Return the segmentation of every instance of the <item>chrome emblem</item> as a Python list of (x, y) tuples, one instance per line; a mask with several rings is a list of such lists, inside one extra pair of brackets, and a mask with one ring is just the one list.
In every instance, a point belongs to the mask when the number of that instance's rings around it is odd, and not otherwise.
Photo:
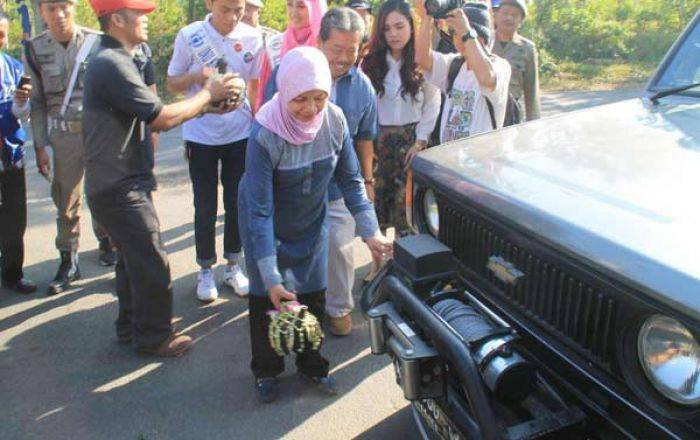
[(507, 261), (503, 258), (499, 256), (490, 256), (488, 262), (487, 267), (500, 281), (513, 286), (517, 284), (518, 280), (524, 276), (524, 273), (516, 268), (513, 264)]

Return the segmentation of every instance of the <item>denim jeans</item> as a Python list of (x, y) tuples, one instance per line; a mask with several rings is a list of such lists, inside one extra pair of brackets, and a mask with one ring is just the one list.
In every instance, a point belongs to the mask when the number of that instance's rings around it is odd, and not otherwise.
[[(224, 259), (235, 260), (241, 252), (242, 246), (238, 226), (238, 185), (245, 169), (245, 155), (247, 138), (227, 145), (217, 146), (209, 146), (187, 141), (186, 145), (189, 162), (189, 169), (193, 190), (195, 213), (194, 217), (195, 228), (196, 258), (199, 265), (203, 267), (209, 267), (215, 264), (217, 259), (215, 246), (216, 238), (216, 224), (218, 204), (218, 183), (220, 179), (223, 189), (223, 197), (225, 214), (224, 229)], [(219, 173), (219, 162), (221, 165)]]

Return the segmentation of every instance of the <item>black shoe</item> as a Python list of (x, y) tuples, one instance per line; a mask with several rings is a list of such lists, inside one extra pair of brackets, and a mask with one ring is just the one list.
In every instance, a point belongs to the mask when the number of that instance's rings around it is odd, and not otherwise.
[(99, 263), (101, 266), (108, 267), (116, 265), (117, 259), (117, 253), (115, 249), (111, 244), (109, 239), (101, 239), (99, 245)]
[(2, 287), (7, 288), (16, 292), (24, 294), (28, 294), (36, 292), (38, 286), (31, 281), (25, 278), (23, 278), (15, 282), (10, 282), (2, 281)]
[(262, 403), (270, 403), (277, 399), (278, 391), (278, 382), (276, 378), (272, 377), (268, 377), (264, 378), (256, 378), (255, 385)]
[(330, 395), (336, 395), (338, 392), (337, 385), (335, 380), (331, 375), (325, 376), (310, 376), (303, 373), (299, 373), (302, 378), (308, 382), (314, 385), (317, 389), (325, 394)]
[(49, 285), (47, 295), (51, 296), (61, 293), (69, 287), (71, 282), (80, 279), (80, 273), (78, 265), (78, 257), (77, 252), (60, 251), (61, 262), (56, 275), (53, 281)]

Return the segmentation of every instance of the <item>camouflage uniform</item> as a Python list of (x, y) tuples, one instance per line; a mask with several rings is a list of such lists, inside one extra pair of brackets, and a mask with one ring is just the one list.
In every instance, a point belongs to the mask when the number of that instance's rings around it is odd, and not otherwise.
[(520, 109), (521, 115), (525, 115), (528, 121), (540, 118), (540, 100), (537, 51), (535, 44), (529, 40), (516, 33), (511, 41), (506, 42), (496, 41), (493, 50), (495, 54), (509, 61), (512, 68), (509, 91), (516, 100)]
[[(81, 117), (82, 112), (83, 79), (87, 63), (87, 59), (80, 68), (67, 109), (63, 117), (59, 114), (68, 88), (76, 57), (87, 35), (99, 33), (93, 30), (77, 26), (73, 37), (66, 47), (54, 39), (48, 30), (30, 40), (25, 49), (25, 71), (30, 74), (33, 87), (30, 100), (31, 106), (31, 124), (35, 148), (51, 146), (53, 153), (53, 179), (51, 185), (51, 194), (57, 210), (57, 235), (55, 244), (59, 251), (76, 252), (78, 247), (79, 231), (79, 210), (82, 200), (82, 184), (84, 172)], [(101, 241), (106, 240), (106, 235), (97, 225), (93, 224), (97, 238)]]

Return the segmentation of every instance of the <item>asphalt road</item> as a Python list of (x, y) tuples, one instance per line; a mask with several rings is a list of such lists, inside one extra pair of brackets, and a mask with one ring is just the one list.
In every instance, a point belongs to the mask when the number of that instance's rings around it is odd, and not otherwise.
[[(195, 337), (196, 343), (191, 353), (179, 359), (161, 360), (137, 356), (131, 347), (117, 344), (112, 323), (117, 313), (113, 272), (97, 265), (96, 241), (90, 229), (90, 213), (83, 209), (80, 263), (83, 279), (69, 292), (50, 298), (43, 294), (58, 265), (53, 242), (55, 235), (55, 211), (49, 195), (49, 184), (36, 173), (30, 150), (27, 170), (29, 225), (26, 237), (26, 275), (41, 285), (41, 292), (23, 297), (0, 288), (0, 439), (264, 439), (280, 438), (327, 439), (333, 438), (410, 439), (418, 438), (408, 407), (397, 386), (387, 358), (370, 355), (367, 342), (367, 323), (355, 312), (353, 334), (345, 338), (328, 338), (323, 346), (340, 386), (340, 395), (329, 399), (304, 386), (293, 373), (293, 364), (281, 379), (282, 397), (272, 405), (258, 405), (249, 370), (249, 345), (246, 302), (221, 286), (219, 301), (204, 306), (194, 298), (197, 268), (194, 255), (193, 214), (188, 174), (182, 155), (180, 132), (175, 130), (163, 135), (156, 159), (160, 188), (155, 197), (172, 271), (177, 329)], [(545, 115), (634, 96), (636, 91), (547, 94), (542, 101)], [(358, 280), (368, 270), (368, 252), (359, 241), (355, 245)], [(218, 249), (222, 248), (222, 216), (217, 226)]]

